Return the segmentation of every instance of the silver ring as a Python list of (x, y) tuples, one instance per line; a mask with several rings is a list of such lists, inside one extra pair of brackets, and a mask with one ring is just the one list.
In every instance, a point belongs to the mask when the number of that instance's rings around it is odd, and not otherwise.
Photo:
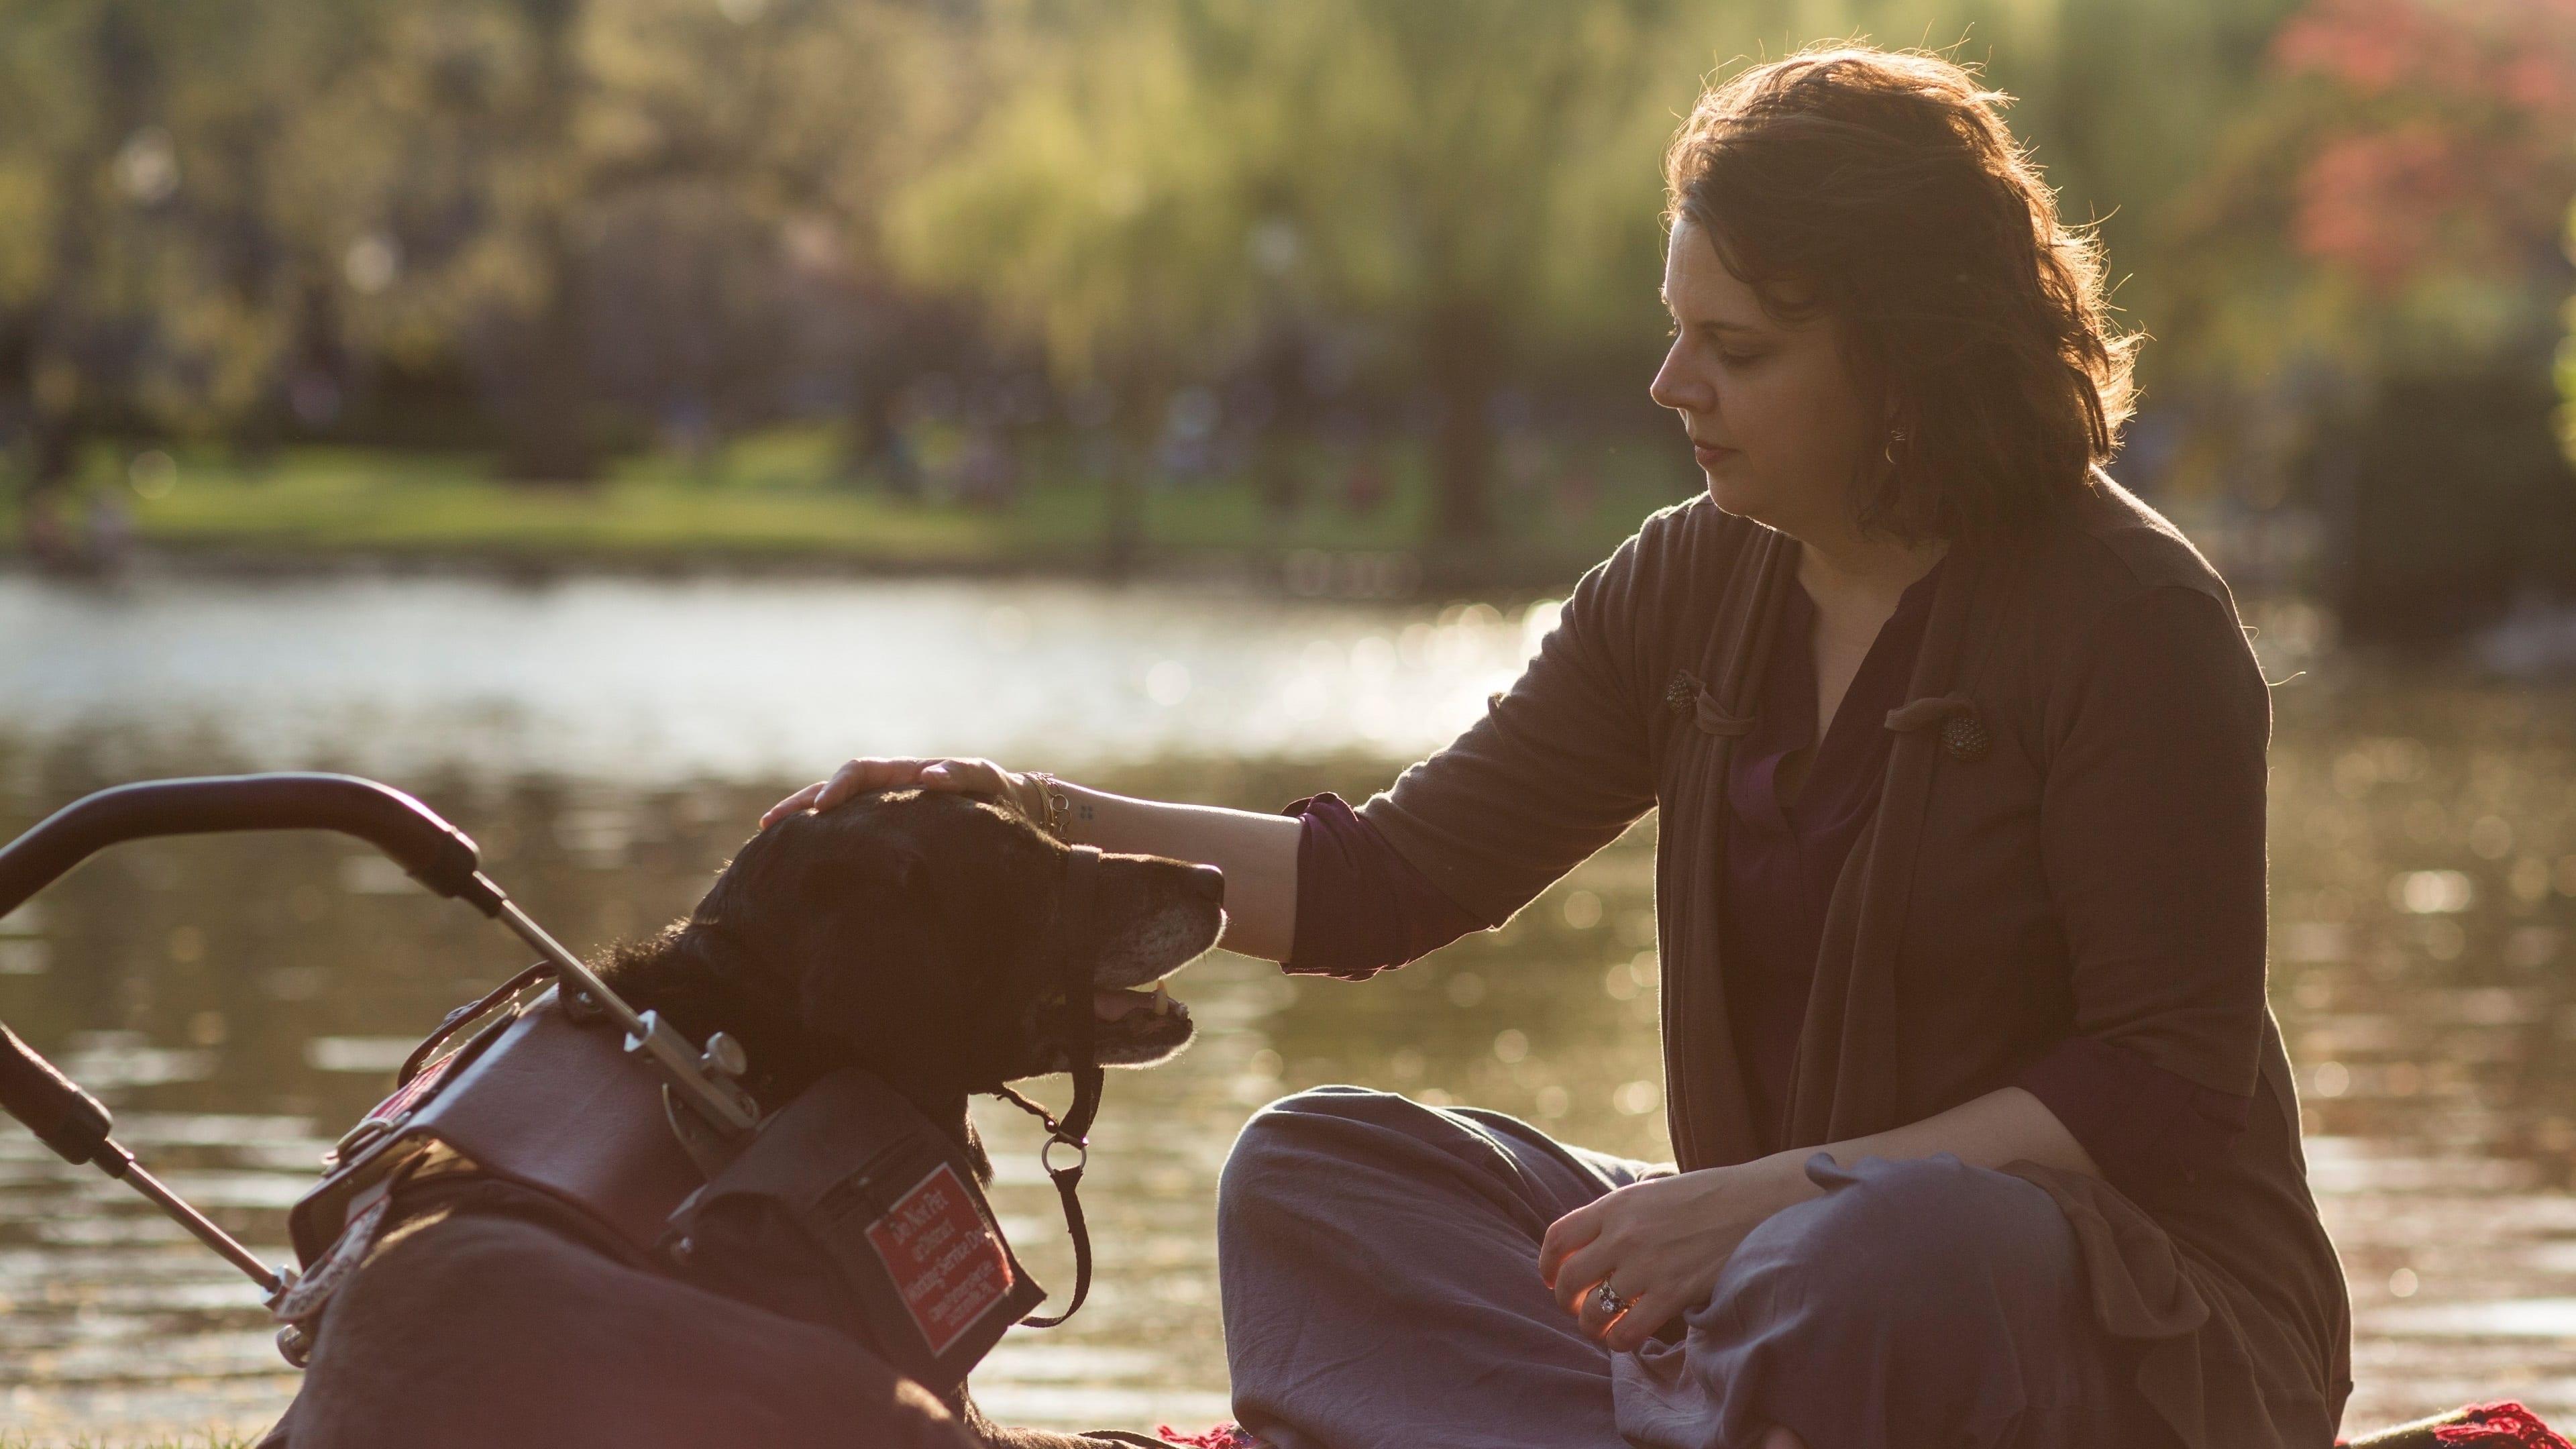
[(1606, 1276), (1596, 1287), (1594, 1294), (1595, 1305), (1608, 1317), (1614, 1318), (1627, 1311), (1631, 1304), (1630, 1300), (1618, 1294)]

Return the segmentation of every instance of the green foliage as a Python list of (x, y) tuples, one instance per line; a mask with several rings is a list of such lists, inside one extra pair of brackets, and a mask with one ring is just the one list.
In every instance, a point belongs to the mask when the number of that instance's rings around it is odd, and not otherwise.
[(15, 1433), (0, 1434), (0, 1449), (252, 1449), (256, 1436), (243, 1436), (221, 1431), (208, 1430), (194, 1436), (132, 1440), (114, 1440), (82, 1435), (66, 1439), (39, 1439)]
[(1653, 314), (1660, 150), (1677, 108), (1687, 105), (1698, 58), (1669, 43), (1672, 6), (1628, 1), (1584, 6), (1456, 0), (1388, 6), (1357, 0), (1322, 0), (1300, 7), (1259, 7), (1269, 27), (1255, 42), (1275, 90), (1268, 107), (1278, 125), (1244, 131), (1259, 148), (1246, 168), (1262, 175), (1280, 213), (1311, 238), (1315, 283), (1327, 302), (1359, 313), (1428, 319), (1464, 307), (1498, 313), (1505, 344), (1581, 344)]
[(998, 67), (1015, 78), (957, 153), (912, 182), (892, 212), (891, 254), (914, 280), (975, 296), (1003, 319), (1041, 338), (1058, 376), (1079, 387), (1189, 370), (1240, 316), (1239, 298), (1227, 283), (1227, 262), (1240, 255), (1244, 218), (1226, 163), (1226, 139), (1205, 125), (1205, 80), (1190, 65), (1170, 27), (1149, 23), (1162, 7), (1119, 7), (1009, 20), (992, 41)]
[(929, 162), (897, 206), (897, 254), (911, 276), (983, 295), (1046, 337), (1060, 364), (1080, 374), (1111, 352), (1178, 348), (1216, 357), (1265, 305), (1399, 321), (1468, 303), (1500, 313), (1507, 339), (1533, 350), (1620, 344), (1652, 320), (1662, 144), (1711, 70), (1837, 34), (1935, 46), (1975, 63), (2023, 99), (2015, 114), (2078, 216), (2117, 213), (2119, 198), (2148, 211), (2192, 180), (2229, 111), (2256, 88), (2262, 43), (2285, 7), (2204, 1), (2148, 8), (2102, 0), (1889, 0), (1781, 7), (1750, 4), (1437, 0), (1397, 5), (1332, 0), (1287, 7), (1234, 0), (1161, 0), (1135, 6), (1016, 9), (990, 45), (1014, 83), (959, 149)]
[[(862, 272), (874, 262), (874, 211), (894, 159), (914, 156), (947, 114), (942, 24), (912, 5), (680, 0), (447, 0), (389, 7), (307, 0), (32, 0), (0, 11), (0, 416), (28, 412), (38, 425), (38, 477), (59, 476), (88, 429), (251, 435), (328, 422), (337, 390), (376, 368), (430, 375), (467, 371), (522, 471), (586, 472), (599, 435), (598, 321), (630, 315), (599, 270), (623, 253), (731, 275), (719, 286), (776, 293), (811, 275)], [(646, 376), (633, 385), (718, 391), (723, 378)], [(619, 345), (630, 378), (657, 360)], [(666, 278), (660, 300), (703, 283)]]
[[(2555, 354), (2553, 371), (2560, 401), (2556, 416), (2562, 451), (2572, 462), (2576, 462), (2576, 294), (2571, 294), (2560, 309), (2564, 330)], [(2566, 250), (2570, 258), (2576, 258), (2576, 207), (2571, 207), (2567, 225)]]
[[(1509, 393), (1588, 418), (1634, 408), (1656, 353), (1661, 147), (1709, 76), (1828, 37), (1928, 46), (1984, 66), (2074, 218), (2100, 218), (2128, 318), (2158, 338), (2144, 360), (2150, 400), (2257, 388), (2288, 361), (2376, 355), (2405, 316), (2446, 323), (2434, 351), (2535, 315), (2524, 275), (2477, 265), (2427, 273), (2393, 293), (2298, 244), (2319, 158), (2354, 135), (2430, 125), (2512, 160), (2476, 196), (2529, 197), (2550, 217), (2566, 147), (2527, 147), (2487, 91), (2405, 82), (2367, 96), (2283, 52), (2283, 35), (2431, 8), (2305, 0), (1145, 0), (1106, 6), (1067, 0), (431, 0), (399, 6), (316, 0), (25, 0), (0, 11), (0, 414), (36, 477), (59, 477), (97, 431), (260, 441), (344, 425), (399, 431), (431, 395), (519, 475), (593, 474), (608, 446), (658, 430), (720, 436), (845, 411), (855, 451), (875, 467), (918, 376), (1034, 356), (1082, 414), (1121, 417), (1136, 476), (1176, 389), (1237, 377), (1288, 342), (1332, 353), (1344, 385), (1431, 428), (1437, 528), (1470, 533), (1492, 521), (1496, 400)], [(2560, 16), (2559, 0), (2455, 0), (2462, 46), (2524, 14)]]
[(1670, 119), (1656, 102), (1688, 91), (1658, 33), (1666, 7), (1641, 0), (1570, 6), (1551, 0), (1433, 0), (1394, 6), (1327, 0), (1287, 7), (1250, 0), (1164, 0), (1135, 6), (1019, 10), (996, 45), (1015, 84), (960, 148), (924, 171), (896, 211), (894, 254), (916, 279), (967, 293), (1042, 338), (1057, 375), (1072, 386), (1105, 386), (1138, 415), (1175, 379), (1208, 372), (1295, 321), (1374, 325), (1396, 345), (1399, 375), (1424, 379), (1453, 420), (1438, 446), (1447, 532), (1481, 531), (1487, 467), (1484, 414), (1521, 349), (1589, 346), (1612, 334), (1650, 335), (1657, 150)]
[[(2024, 99), (2015, 115), (2079, 218), (2102, 216), (2124, 260), (2150, 257), (2168, 238), (2144, 222), (2194, 179), (2224, 121), (2259, 86), (2263, 44), (2286, 6), (2197, 0), (2151, 8), (2101, 0), (1863, 0), (1799, 6), (1671, 0), (1424, 0), (1398, 5), (1332, 0), (1285, 6), (1241, 0), (1158, 0), (1150, 5), (1016, 8), (993, 47), (1014, 84), (958, 149), (929, 161), (897, 204), (894, 255), (914, 280), (960, 291), (1043, 340), (1060, 377), (1145, 391), (1219, 366), (1289, 318), (1360, 329), (1386, 382), (1426, 388), (1438, 399), (1448, 532), (1477, 528), (1489, 452), (1480, 421), (1503, 386), (1576, 387), (1607, 373), (1641, 387), (1653, 359), (1662, 144), (1710, 71), (1835, 35), (1944, 47)], [(2124, 292), (2153, 331), (2178, 287)]]
[(51, 419), (81, 410), (147, 417), (179, 431), (210, 431), (251, 406), (287, 344), (289, 275), (276, 262), (278, 196), (268, 164), (286, 98), (286, 77), (318, 62), (317, 47), (334, 27), (329, 12), (243, 2), (166, 6), (110, 0), (54, 0), (10, 8), (6, 44), (0, 44), (0, 304), (12, 342), (1, 383)]

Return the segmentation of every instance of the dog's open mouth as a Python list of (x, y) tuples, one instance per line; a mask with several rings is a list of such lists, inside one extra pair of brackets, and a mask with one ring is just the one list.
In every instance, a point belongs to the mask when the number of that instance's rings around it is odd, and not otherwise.
[(1119, 1025), (1142, 1012), (1158, 1018), (1173, 1016), (1186, 1020), (1189, 1016), (1186, 1005), (1170, 995), (1164, 982), (1156, 981), (1148, 990), (1095, 988), (1092, 1002), (1095, 1021)]
[[(1103, 1065), (1146, 1065), (1161, 1061), (1184, 1046), (1196, 1030), (1186, 1005), (1169, 994), (1161, 980), (1143, 989), (1096, 988), (1092, 994), (1095, 1058)], [(1059, 993), (1046, 999), (1045, 1010), (1060, 1012), (1064, 998)]]

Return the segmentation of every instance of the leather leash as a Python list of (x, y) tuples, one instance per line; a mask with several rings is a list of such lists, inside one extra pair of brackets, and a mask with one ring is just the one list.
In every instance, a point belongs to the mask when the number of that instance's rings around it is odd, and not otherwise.
[[(1065, 1000), (1064, 1032), (1075, 1096), (1060, 1119), (1005, 1084), (996, 1084), (993, 1095), (1039, 1118), (1049, 1135), (1041, 1154), (1042, 1165), (1058, 1192), (1075, 1255), (1076, 1284), (1064, 1312), (1051, 1317), (1032, 1315), (1021, 1320), (1026, 1327), (1051, 1328), (1067, 1322), (1085, 1302), (1092, 1274), (1091, 1245), (1077, 1191), (1087, 1160), (1087, 1137), (1101, 1103), (1105, 1072), (1097, 1062), (1093, 994), (1098, 942), (1094, 923), (1101, 850), (1078, 844), (1067, 849), (1058, 918), (1059, 969)], [(1059, 1168), (1051, 1156), (1060, 1145), (1073, 1149), (1072, 1161)]]

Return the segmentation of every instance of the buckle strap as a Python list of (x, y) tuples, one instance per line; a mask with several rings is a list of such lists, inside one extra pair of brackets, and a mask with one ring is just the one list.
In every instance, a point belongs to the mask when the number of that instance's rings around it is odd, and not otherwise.
[[(1006, 1084), (996, 1084), (993, 1095), (1039, 1118), (1049, 1135), (1041, 1154), (1042, 1165), (1057, 1191), (1075, 1254), (1076, 1284), (1064, 1312), (1053, 1316), (1030, 1315), (1021, 1321), (1026, 1327), (1050, 1328), (1068, 1321), (1086, 1300), (1092, 1274), (1092, 1255), (1086, 1220), (1078, 1198), (1078, 1186), (1087, 1162), (1087, 1138), (1101, 1103), (1106, 1074), (1097, 1062), (1093, 994), (1098, 942), (1094, 918), (1101, 852), (1092, 846), (1072, 846), (1064, 857), (1065, 874), (1057, 922), (1060, 979), (1064, 997), (1064, 1032), (1075, 1096), (1060, 1119)], [(1059, 1145), (1073, 1149), (1071, 1161), (1059, 1167), (1052, 1157)]]
[[(1023, 1326), (1049, 1329), (1067, 1322), (1080, 1308), (1086, 1299), (1092, 1276), (1092, 1252), (1085, 1216), (1078, 1197), (1078, 1186), (1087, 1162), (1087, 1146), (1082, 1140), (1062, 1135), (1060, 1128), (1042, 1150), (1042, 1165), (1056, 1188), (1075, 1256), (1075, 1286), (1063, 1312), (1050, 1316), (1032, 1314), (1022, 1319)], [(1103, 1071), (1095, 1066), (1077, 1072), (1078, 1100), (1087, 1096), (1096, 1107)], [(1074, 1147), (1073, 1160), (1059, 1168), (1052, 1159), (1052, 1153), (1060, 1142)]]

